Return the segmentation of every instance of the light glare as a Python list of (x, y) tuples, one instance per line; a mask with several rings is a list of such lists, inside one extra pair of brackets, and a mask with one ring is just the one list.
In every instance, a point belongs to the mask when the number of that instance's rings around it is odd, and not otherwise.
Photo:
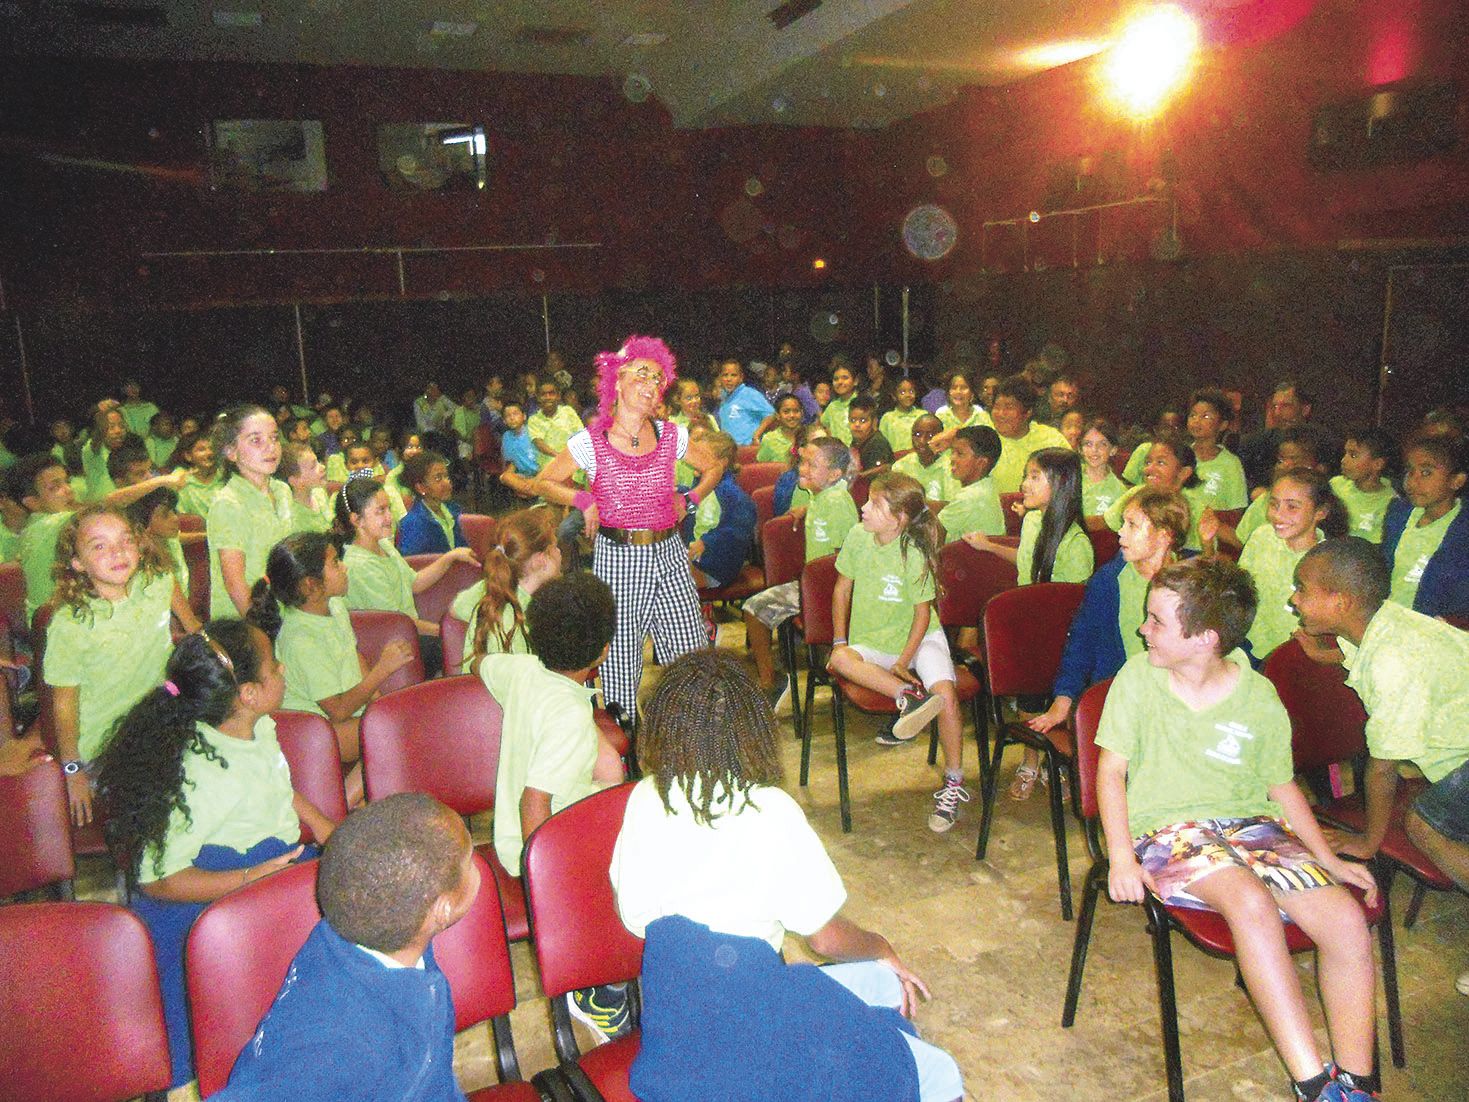
[(1198, 29), (1194, 20), (1175, 6), (1164, 6), (1151, 9), (1135, 18), (1125, 27), (1104, 61), (1104, 72), (1115, 97), (1127, 111), (1139, 117), (1147, 117), (1157, 112), (1169, 96), (1188, 76), (1198, 44)]

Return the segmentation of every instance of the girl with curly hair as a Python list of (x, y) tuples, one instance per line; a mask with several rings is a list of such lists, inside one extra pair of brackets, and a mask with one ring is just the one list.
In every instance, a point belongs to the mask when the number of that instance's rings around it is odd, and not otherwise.
[(199, 625), (165, 558), (123, 513), (107, 506), (93, 505), (81, 508), (60, 530), (56, 551), (54, 612), (46, 637), (42, 676), (52, 691), (55, 736), (65, 776), (72, 821), (80, 827), (92, 819), (91, 762), (104, 750), (117, 720), (159, 680), (172, 649), (171, 614), (190, 631)]
[(482, 579), (456, 595), (450, 609), (452, 615), (468, 624), (461, 673), (476, 673), (480, 662), (487, 654), (529, 654), (526, 615), (532, 596), (544, 583), (562, 574), (562, 553), (557, 538), (555, 510), (535, 506), (502, 517), (498, 526), (498, 543), (484, 558)]
[(298, 841), (303, 823), (319, 843), (330, 835), (334, 824), (308, 800), (296, 793), (269, 714), (281, 707), (285, 679), (268, 638), (259, 628), (239, 620), (217, 620), (181, 641), (169, 659), (165, 679), (131, 708), (100, 760), (100, 789), (109, 804), (109, 838), (132, 886), (131, 903), (152, 934), (163, 996), (175, 1088), (193, 1078), (183, 966), (188, 929), (209, 902), (279, 869), (304, 853)]

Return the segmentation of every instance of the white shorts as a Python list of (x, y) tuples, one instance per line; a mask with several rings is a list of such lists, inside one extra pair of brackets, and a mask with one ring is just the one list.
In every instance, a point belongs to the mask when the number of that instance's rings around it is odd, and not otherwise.
[[(955, 682), (956, 676), (946, 637), (941, 630), (927, 634), (921, 641), (911, 665), (911, 670), (928, 690), (945, 681)], [(851, 647), (865, 660), (888, 670), (897, 662), (899, 655), (886, 653), (864, 645), (855, 644)]]

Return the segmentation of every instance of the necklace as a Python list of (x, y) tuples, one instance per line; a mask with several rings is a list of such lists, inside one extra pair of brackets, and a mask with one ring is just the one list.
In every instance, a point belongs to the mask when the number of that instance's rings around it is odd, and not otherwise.
[(629, 434), (626, 430), (619, 427), (621, 434), (630, 442), (632, 449), (637, 449), (641, 447), (641, 442), (640, 438), (641, 432), (641, 423), (635, 432)]

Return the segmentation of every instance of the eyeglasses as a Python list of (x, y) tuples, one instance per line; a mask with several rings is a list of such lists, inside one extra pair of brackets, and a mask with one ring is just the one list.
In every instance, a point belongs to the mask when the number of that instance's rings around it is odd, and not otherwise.
[(639, 382), (648, 382), (661, 381), (662, 371), (656, 367), (644, 366), (635, 368), (629, 367), (623, 368), (620, 373), (623, 377), (632, 378)]

